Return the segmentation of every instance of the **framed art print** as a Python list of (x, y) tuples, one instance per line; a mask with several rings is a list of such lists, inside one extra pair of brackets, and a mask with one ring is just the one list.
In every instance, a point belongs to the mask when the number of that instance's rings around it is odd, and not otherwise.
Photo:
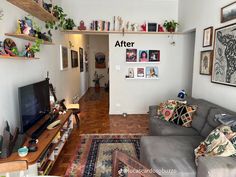
[(234, 2), (230, 4), (225, 6), (222, 8), (221, 9), (221, 23), (222, 23), (232, 20), (236, 18), (236, 2)]
[(149, 62), (160, 62), (160, 50), (149, 50)]
[(71, 50), (71, 64), (72, 68), (78, 67), (78, 52), (77, 51)]
[(83, 72), (84, 70), (84, 66), (83, 53), (83, 48), (79, 48), (79, 52), (80, 62), (80, 72)]
[(137, 62), (137, 49), (126, 49), (126, 62)]
[(236, 23), (234, 24), (229, 25), (216, 29), (215, 31), (215, 35), (214, 52), (213, 61), (212, 78), (212, 82), (231, 86), (236, 86), (236, 54), (235, 50), (236, 46)]
[(158, 78), (158, 67), (146, 67), (146, 78)]
[(205, 29), (204, 28), (203, 35), (203, 47), (208, 47), (212, 46), (213, 31), (213, 27), (209, 27)]
[(68, 48), (64, 46), (60, 45), (60, 69), (63, 70), (67, 69), (68, 67)]
[(200, 74), (205, 75), (211, 75), (212, 67), (213, 51), (211, 50), (207, 50), (209, 51), (203, 51), (201, 52), (200, 67)]

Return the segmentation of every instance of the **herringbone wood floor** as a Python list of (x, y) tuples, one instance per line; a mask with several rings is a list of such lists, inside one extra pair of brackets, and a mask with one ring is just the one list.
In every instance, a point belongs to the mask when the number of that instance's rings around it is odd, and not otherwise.
[(70, 160), (74, 153), (79, 142), (79, 134), (103, 134), (116, 133), (120, 134), (122, 133), (126, 134), (131, 133), (148, 133), (148, 115), (129, 115), (125, 118), (122, 116), (117, 115), (115, 116), (109, 116), (109, 94), (102, 89), (97, 94), (94, 90), (94, 88), (90, 88), (85, 95), (81, 98), (80, 103), (80, 107), (81, 111), (80, 116), (80, 125), (78, 129), (76, 127), (73, 131), (68, 141), (64, 147), (60, 155), (51, 172), (51, 175), (56, 175), (60, 176), (64, 175), (69, 164)]

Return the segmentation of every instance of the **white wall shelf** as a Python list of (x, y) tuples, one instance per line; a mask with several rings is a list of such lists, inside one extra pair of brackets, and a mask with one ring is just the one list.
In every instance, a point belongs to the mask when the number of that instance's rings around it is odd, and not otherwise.
[(124, 78), (127, 80), (159, 80), (159, 78)]
[(128, 64), (159, 64), (161, 62), (125, 62)]

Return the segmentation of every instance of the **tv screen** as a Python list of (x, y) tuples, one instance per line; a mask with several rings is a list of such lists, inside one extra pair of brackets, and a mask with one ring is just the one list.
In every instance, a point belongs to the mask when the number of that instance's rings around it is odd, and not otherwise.
[(21, 133), (24, 133), (32, 126), (38, 121), (44, 117), (45, 115), (49, 113), (50, 109), (50, 101), (49, 86), (49, 82), (50, 81), (47, 80), (25, 86), (18, 89), (19, 100), (20, 114), (21, 120), (20, 118), (21, 126)]

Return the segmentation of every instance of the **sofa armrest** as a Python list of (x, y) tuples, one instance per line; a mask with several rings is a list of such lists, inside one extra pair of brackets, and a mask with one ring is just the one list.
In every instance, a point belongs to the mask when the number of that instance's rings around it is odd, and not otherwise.
[(152, 117), (157, 116), (157, 111), (158, 105), (151, 105), (153, 106), (149, 106), (149, 118), (154, 118)]
[(197, 176), (198, 177), (222, 177), (222, 176), (226, 177), (230, 177), (235, 176), (236, 172), (236, 157), (200, 157), (198, 161)]

